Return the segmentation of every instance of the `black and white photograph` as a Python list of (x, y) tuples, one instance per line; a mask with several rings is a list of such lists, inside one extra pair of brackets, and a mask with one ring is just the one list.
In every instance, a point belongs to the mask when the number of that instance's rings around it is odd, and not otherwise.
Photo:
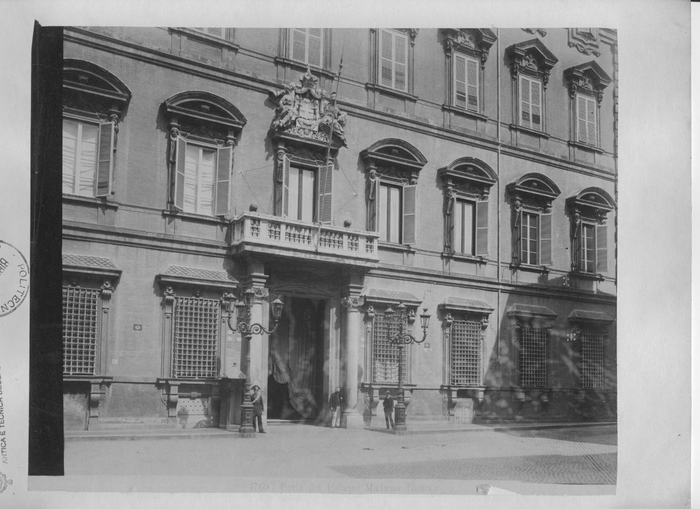
[[(445, 16), (439, 1), (436, 18), (388, 14), (346, 20), (296, 12), (267, 23), (230, 16), (178, 17), (106, 20), (64, 16), (45, 24), (37, 14), (28, 23), (27, 137), (25, 238), (2, 234), (0, 248), (6, 319), (26, 321), (22, 375), (28, 383), (25, 423), (16, 422), (11, 450), (0, 420), (2, 462), (26, 456), (25, 474), (0, 467), (0, 499), (21, 487), (25, 506), (108, 503), (164, 507), (173, 493), (196, 506), (236, 497), (234, 506), (382, 505), (504, 503), (511, 507), (561, 506), (561, 496), (581, 507), (690, 507), (690, 164), (690, 3), (673, 1), (646, 57), (621, 1), (610, 17), (565, 15), (555, 24), (539, 2), (543, 14), (506, 19), (480, 2), (479, 16)], [(669, 129), (658, 132), (657, 147), (678, 165), (649, 168), (645, 157), (659, 106), (636, 98), (674, 79), (676, 94), (666, 93)], [(641, 462), (677, 465), (658, 476), (652, 493), (640, 493)], [(14, 341), (4, 336), (0, 344), (0, 396), (8, 400), (6, 356)], [(652, 72), (657, 57), (667, 69), (685, 69), (688, 75)], [(649, 82), (635, 82), (639, 66), (649, 66)], [(667, 56), (669, 40), (681, 45)]]

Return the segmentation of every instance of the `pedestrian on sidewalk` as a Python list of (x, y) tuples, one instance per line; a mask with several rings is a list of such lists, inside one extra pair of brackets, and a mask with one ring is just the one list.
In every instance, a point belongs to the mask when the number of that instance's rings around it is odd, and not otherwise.
[(253, 386), (254, 393), (252, 402), (253, 406), (253, 428), (256, 432), (256, 419), (257, 421), (257, 427), (260, 433), (266, 433), (263, 428), (262, 415), (264, 408), (264, 404), (260, 387), (257, 384)]
[(394, 429), (394, 421), (393, 417), (394, 401), (388, 389), (385, 393), (385, 398), (383, 403), (385, 418), (387, 429)]
[(332, 428), (340, 428), (340, 418), (344, 401), (340, 391), (340, 387), (336, 387), (335, 392), (331, 395), (330, 400), (330, 407), (332, 414)]

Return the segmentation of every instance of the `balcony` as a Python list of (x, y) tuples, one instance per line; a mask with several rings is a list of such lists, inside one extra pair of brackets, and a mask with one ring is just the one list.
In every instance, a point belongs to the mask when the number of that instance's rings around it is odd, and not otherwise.
[(370, 268), (375, 267), (378, 262), (378, 234), (373, 232), (363, 232), (333, 226), (312, 224), (280, 217), (263, 215), (253, 212), (247, 212), (242, 214), (233, 221), (233, 236), (232, 245), (234, 254), (257, 253), (290, 258), (298, 258), (340, 264), (348, 264)]

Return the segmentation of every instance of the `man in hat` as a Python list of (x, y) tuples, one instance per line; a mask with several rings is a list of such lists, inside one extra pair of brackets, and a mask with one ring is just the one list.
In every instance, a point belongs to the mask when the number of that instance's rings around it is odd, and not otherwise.
[(385, 418), (387, 429), (394, 429), (393, 410), (394, 405), (394, 401), (390, 394), (390, 391), (387, 390), (385, 393), (385, 398), (383, 403)]
[(252, 400), (253, 408), (253, 427), (256, 431), (256, 418), (260, 434), (261, 433), (266, 433), (263, 428), (262, 413), (264, 409), (264, 405), (261, 391), (259, 385), (256, 384), (252, 387), (254, 391)]
[(342, 411), (343, 399), (339, 387), (336, 387), (335, 392), (331, 395), (330, 400), (330, 407), (332, 414), (332, 428), (340, 428), (340, 416)]

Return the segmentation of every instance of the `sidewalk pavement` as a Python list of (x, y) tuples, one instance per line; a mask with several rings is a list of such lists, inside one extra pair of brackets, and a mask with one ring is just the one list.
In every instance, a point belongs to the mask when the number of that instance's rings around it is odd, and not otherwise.
[[(613, 422), (515, 422), (479, 424), (458, 424), (453, 422), (422, 420), (415, 420), (407, 423), (407, 434), (431, 434), (477, 432), (499, 432), (513, 430), (565, 429), (617, 425)], [(236, 435), (237, 431), (228, 431), (217, 428), (151, 428), (119, 430), (69, 430), (64, 432), (65, 441), (104, 440), (139, 440), (231, 437)], [(302, 426), (325, 428), (328, 426), (316, 426), (312, 424), (268, 423), (268, 429), (274, 434), (279, 433), (286, 434), (285, 430), (289, 430)], [(361, 430), (390, 434), (394, 434), (393, 430), (387, 430), (382, 422), (381, 425), (367, 426)], [(346, 431), (341, 429), (339, 433)]]

